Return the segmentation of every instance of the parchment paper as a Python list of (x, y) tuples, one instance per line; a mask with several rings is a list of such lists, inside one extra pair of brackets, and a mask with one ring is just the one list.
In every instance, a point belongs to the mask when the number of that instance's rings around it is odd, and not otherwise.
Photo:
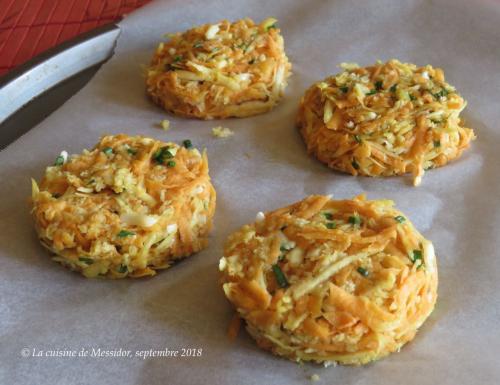
[[(254, 1), (247, 0), (201, 1), (154, 2), (124, 19), (116, 53), (85, 88), (35, 128), (0, 153), (0, 384), (309, 384), (309, 375), (319, 374), (321, 384), (499, 384), (500, 372), (499, 284), (500, 212), (497, 206), (500, 190), (499, 167), (500, 3), (492, 1)], [(233, 343), (225, 337), (232, 311), (219, 286), (217, 265), (226, 236), (238, 227), (253, 220), (257, 211), (275, 209), (314, 193), (332, 193), (340, 199), (364, 192), (371, 198), (392, 198), (425, 236), (433, 241), (438, 255), (440, 287), (437, 307), (414, 340), (395, 355), (361, 368), (298, 365), (258, 349), (244, 331)], [(218, 195), (215, 225), (209, 248), (148, 280), (87, 280), (54, 264), (36, 239), (29, 212), (30, 177), (41, 178), (44, 169), (63, 149), (75, 154), (94, 145), (102, 134), (123, 132), (179, 141), (190, 138), (196, 146), (208, 149), (211, 173)], [(421, 65), (430, 64), (444, 68), (448, 79), (470, 103), (463, 116), (479, 137), (461, 159), (441, 169), (427, 172), (420, 187), (412, 187), (409, 177), (373, 179), (335, 173), (308, 156), (294, 124), (297, 105), (304, 90), (313, 82), (338, 71), (337, 64), (349, 60), (365, 65), (394, 57)], [(278, 17), (294, 72), (282, 103), (270, 113), (251, 118), (208, 122), (170, 117), (145, 98), (141, 66), (147, 63), (163, 32), (181, 31), (198, 24), (248, 16), (258, 21), (270, 15)], [(120, 349), (132, 351), (192, 348), (203, 349), (200, 357), (32, 357), (49, 351), (111, 351)], [(211, 137), (211, 128), (220, 125), (234, 129), (235, 136), (222, 140)], [(167, 117), (172, 129), (167, 133), (154, 126)]]

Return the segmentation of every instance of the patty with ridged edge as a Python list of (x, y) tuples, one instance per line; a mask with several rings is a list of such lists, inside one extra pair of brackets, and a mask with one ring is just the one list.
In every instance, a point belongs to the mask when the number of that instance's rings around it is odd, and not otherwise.
[(154, 275), (156, 270), (168, 268), (173, 261), (192, 254), (206, 247), (215, 207), (216, 195), (208, 173), (208, 162), (206, 153), (201, 154), (188, 140), (181, 146), (172, 142), (164, 142), (140, 136), (132, 137), (122, 134), (113, 136), (104, 136), (92, 150), (68, 157), (66, 151), (57, 157), (54, 165), (47, 167), (41, 182), (32, 181), (32, 212), (36, 230), (42, 244), (55, 255), (53, 259), (67, 267), (88, 277), (107, 277), (111, 278), (138, 277)]
[(228, 237), (219, 266), (224, 293), (246, 324), (247, 330), (262, 348), (295, 361), (312, 361), (325, 364), (337, 363), (359, 365), (378, 359), (398, 350), (406, 343), (413, 339), (417, 331), (433, 310), (437, 297), (437, 265), (432, 243), (423, 237), (404, 214), (394, 208), (391, 200), (366, 200), (363, 195), (350, 200), (333, 200), (329, 196), (313, 195), (289, 206), (266, 213), (258, 213), (256, 222), (245, 226)]
[(269, 18), (256, 25), (251, 19), (246, 18), (232, 23), (226, 20), (196, 27), (182, 33), (171, 34), (168, 41), (160, 43), (155, 52), (146, 74), (147, 93), (154, 102), (166, 110), (178, 115), (203, 119), (215, 119), (233, 117), (244, 117), (266, 112), (274, 107), (282, 97), (290, 72), (291, 66), (284, 50), (284, 41), (275, 19)]
[(314, 84), (306, 91), (300, 103), (297, 122), (308, 151), (331, 168), (356, 175), (373, 176), (386, 176), (413, 173), (414, 185), (419, 185), (425, 170), (442, 166), (460, 156), (475, 136), (473, 130), (464, 126), (459, 116), (466, 105), (465, 101), (445, 79), (443, 70), (427, 65), (422, 67), (392, 59), (385, 63), (378, 62), (373, 66), (361, 67), (352, 63), (342, 63), (343, 71)]

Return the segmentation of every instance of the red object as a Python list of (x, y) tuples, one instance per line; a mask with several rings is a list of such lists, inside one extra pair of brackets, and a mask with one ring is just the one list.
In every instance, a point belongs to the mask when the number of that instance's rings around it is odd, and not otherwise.
[(121, 19), (124, 15), (149, 2), (149, 0), (0, 0), (0, 76), (40, 53), (77, 35), (102, 25)]

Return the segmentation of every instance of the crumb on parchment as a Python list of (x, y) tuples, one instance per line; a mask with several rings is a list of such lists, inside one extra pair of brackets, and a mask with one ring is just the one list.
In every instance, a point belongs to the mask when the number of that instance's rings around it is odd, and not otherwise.
[(235, 134), (234, 133), (231, 129), (225, 127), (219, 126), (217, 127), (212, 128), (212, 135), (217, 138), (226, 138)]
[(170, 121), (166, 119), (165, 119), (160, 122), (160, 124), (161, 128), (166, 131), (168, 131), (170, 128)]

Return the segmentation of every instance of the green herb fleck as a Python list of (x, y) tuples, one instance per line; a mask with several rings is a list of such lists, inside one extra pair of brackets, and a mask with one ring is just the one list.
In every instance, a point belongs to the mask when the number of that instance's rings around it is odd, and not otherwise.
[(357, 270), (357, 272), (363, 276), (363, 277), (367, 277), (369, 274), (368, 270), (362, 267), (358, 267)]
[(182, 60), (184, 58), (180, 55), (178, 55), (174, 57), (173, 62), (176, 63)]
[(108, 156), (111, 156), (109, 155), (113, 154), (113, 149), (110, 147), (106, 147), (101, 151)]
[(272, 265), (272, 267), (276, 280), (278, 284), (281, 288), (285, 288), (289, 286), (289, 284), (286, 278), (286, 277), (280, 267), (276, 264)]
[(127, 152), (131, 155), (136, 155), (138, 151), (136, 149), (132, 148), (127, 148)]
[(79, 261), (86, 263), (88, 265), (90, 265), (94, 263), (94, 260), (92, 258), (80, 257), (79, 256)]
[(440, 91), (432, 95), (438, 100), (442, 97), (446, 97), (449, 93), (445, 88), (442, 88)]
[(357, 143), (361, 143), (361, 139), (359, 135), (354, 135), (354, 139), (355, 139)]
[(415, 250), (413, 250), (412, 255), (411, 261), (414, 263), (416, 263), (418, 259), (419, 260), (422, 261), (422, 251), (417, 249)]
[(277, 24), (276, 22), (270, 25), (266, 28), (266, 31), (269, 31), (271, 29), (275, 29), (277, 28)]
[(331, 221), (332, 219), (333, 221), (333, 214), (328, 212), (324, 212), (323, 215), (326, 219)]
[(416, 97), (414, 95), (410, 94), (409, 93), (409, 97), (411, 101), (415, 101), (416, 99)]
[(433, 141), (434, 147), (440, 147), (441, 145), (440, 140), (435, 140)]
[(360, 219), (359, 215), (353, 215), (348, 218), (349, 223), (353, 225), (360, 225), (361, 223), (361, 217)]
[(201, 48), (203, 46), (203, 42), (200, 41), (196, 42), (193, 46), (193, 48)]
[(399, 223), (404, 223), (406, 220), (407, 219), (403, 216), (399, 215), (393, 218)]
[(383, 86), (383, 82), (379, 80), (380, 81), (376, 81), (375, 84), (376, 90), (381, 90)]
[(372, 95), (377, 93), (377, 90), (375, 89), (374, 89), (370, 90), (370, 91), (365, 94), (367, 95)]
[(327, 222), (326, 225), (327, 228), (330, 229), (334, 229), (336, 228), (336, 224), (333, 222)]
[(395, 84), (391, 86), (389, 90), (391, 91), (389, 92), (394, 92), (392, 93), (396, 92), (397, 86), (396, 84)]
[(349, 91), (349, 87), (345, 86), (343, 86), (341, 87), (338, 88), (344, 93), (347, 93)]
[(157, 163), (164, 164), (167, 158), (168, 159), (173, 158), (173, 154), (169, 151), (171, 149), (168, 147), (162, 147), (154, 153), (153, 158)]
[(359, 168), (359, 164), (355, 161), (357, 160), (353, 160), (351, 163), (354, 169), (358, 170)]
[(135, 233), (130, 231), (125, 230), (121, 230), (117, 235), (119, 238), (123, 238), (129, 236), (135, 235)]
[(64, 157), (61, 155), (60, 155), (56, 157), (55, 161), (54, 166), (62, 166), (64, 163)]
[(118, 268), (117, 270), (118, 272), (123, 274), (124, 273), (128, 272), (128, 267), (125, 265), (121, 264)]
[(183, 146), (187, 149), (189, 149), (193, 147), (191, 140), (187, 139), (183, 141)]
[(172, 160), (171, 160), (166, 163), (167, 167), (171, 168), (176, 166), (176, 162)]

